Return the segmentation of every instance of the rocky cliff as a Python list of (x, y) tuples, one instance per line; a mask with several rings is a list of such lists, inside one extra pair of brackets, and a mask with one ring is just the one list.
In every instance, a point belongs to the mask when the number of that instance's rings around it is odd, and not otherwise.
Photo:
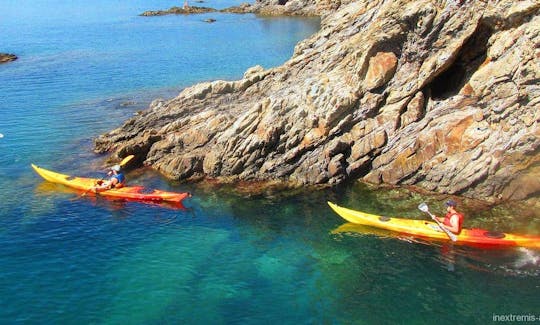
[(134, 153), (140, 162), (153, 167), (172, 179), (183, 180), (206, 179), (281, 182), (292, 185), (331, 185), (354, 179), (379, 184), (415, 185), (433, 191), (493, 200), (521, 199), (540, 193), (540, 108), (540, 1), (527, 1), (361, 0), (355, 1), (304, 0), (278, 0), (255, 3), (266, 8), (303, 6), (322, 16), (322, 30), (296, 46), (293, 57), (282, 66), (266, 70), (259, 66), (248, 69), (241, 80), (203, 83), (187, 88), (174, 99), (154, 101), (149, 108), (120, 127), (95, 139), (96, 152), (113, 152), (118, 158)]
[(340, 8), (355, 1), (356, 0), (278, 0), (256, 0), (251, 6), (251, 11), (261, 15), (299, 15), (306, 16), (315, 15), (324, 17), (329, 14), (333, 13)]

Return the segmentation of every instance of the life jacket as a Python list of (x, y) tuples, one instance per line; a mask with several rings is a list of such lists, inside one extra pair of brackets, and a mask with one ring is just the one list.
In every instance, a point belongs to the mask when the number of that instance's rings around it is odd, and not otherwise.
[(113, 178), (117, 179), (118, 182), (114, 185), (114, 188), (119, 188), (123, 187), (126, 180), (124, 174), (122, 173), (117, 173), (116, 175), (112, 176), (111, 180)]
[(462, 214), (455, 212), (449, 212), (445, 215), (444, 219), (443, 224), (447, 226), (452, 227), (451, 221), (452, 216), (456, 215), (458, 218), (458, 230), (457, 234), (459, 234), (460, 233), (462, 229), (462, 225), (464, 217)]

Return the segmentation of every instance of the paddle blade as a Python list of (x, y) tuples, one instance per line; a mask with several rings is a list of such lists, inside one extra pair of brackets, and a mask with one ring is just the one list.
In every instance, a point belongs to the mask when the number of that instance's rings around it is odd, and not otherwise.
[(429, 209), (426, 203), (420, 203), (422, 204), (418, 205), (418, 209), (422, 211), (422, 212), (426, 212), (426, 214), (429, 210)]
[(127, 156), (121, 161), (119, 165), (122, 166), (123, 166), (128, 163), (128, 162), (134, 158), (134, 155), (129, 155)]
[(441, 230), (447, 234), (447, 236), (452, 240), (450, 241), (456, 242), (457, 240), (457, 236), (444, 227), (444, 226), (440, 221), (436, 219), (436, 217), (429, 212), (429, 209), (426, 203), (422, 203), (418, 205), (418, 209), (422, 211), (423, 212), (428, 213), (432, 219), (436, 222)]

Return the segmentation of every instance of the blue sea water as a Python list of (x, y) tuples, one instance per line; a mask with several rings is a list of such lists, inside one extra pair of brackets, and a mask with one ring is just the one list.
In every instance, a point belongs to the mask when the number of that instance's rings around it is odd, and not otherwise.
[[(490, 323), (496, 315), (534, 315), (540, 320), (540, 254), (536, 251), (522, 249), (486, 251), (453, 247), (364, 232), (332, 233), (344, 222), (327, 207), (326, 201), (380, 214), (422, 218), (415, 205), (426, 199), (438, 213), (437, 198), (397, 189), (377, 190), (359, 184), (326, 190), (246, 197), (227, 188), (169, 182), (147, 168), (128, 172), (129, 183), (176, 191), (193, 191), (194, 197), (185, 201), (186, 211), (163, 206), (80, 197), (68, 189), (42, 181), (30, 168), (30, 162), (69, 174), (101, 177), (106, 157), (93, 154), (92, 138), (116, 127), (155, 98), (171, 98), (187, 86), (203, 81), (239, 79), (247, 68), (258, 64), (268, 68), (281, 64), (291, 56), (296, 43), (319, 30), (318, 18), (262, 18), (254, 15), (210, 14), (183, 16), (139, 17), (141, 12), (183, 5), (178, 1), (104, 0), (90, 1), (0, 0), (0, 52), (16, 53), (20, 59), (0, 66), (0, 203), (0, 324), (149, 324), (172, 323), (205, 324), (276, 323), (295, 324), (330, 323), (341, 324), (430, 323)], [(509, 220), (504, 210), (496, 216), (498, 230), (540, 234), (537, 216)], [(206, 0), (205, 6), (224, 8), (242, 1)], [(471, 214), (470, 225), (487, 227), (486, 217)], [(218, 20), (212, 24), (202, 22), (207, 17)]]

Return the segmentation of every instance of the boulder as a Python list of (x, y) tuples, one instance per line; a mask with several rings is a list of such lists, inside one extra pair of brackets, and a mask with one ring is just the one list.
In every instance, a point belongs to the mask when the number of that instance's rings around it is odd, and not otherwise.
[(12, 54), (4, 53), (0, 53), (0, 64), (14, 61), (19, 58), (16, 55)]

